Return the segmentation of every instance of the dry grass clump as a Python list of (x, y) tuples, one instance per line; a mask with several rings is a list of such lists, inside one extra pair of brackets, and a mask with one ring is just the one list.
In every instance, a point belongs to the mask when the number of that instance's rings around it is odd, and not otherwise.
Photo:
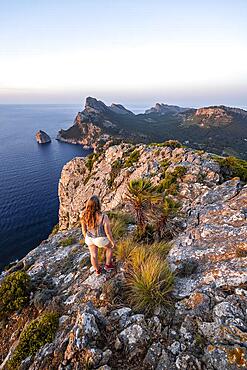
[(132, 254), (131, 268), (130, 266), (127, 276), (127, 299), (129, 303), (136, 310), (152, 311), (157, 306), (161, 304), (166, 305), (170, 303), (170, 300), (168, 295), (171, 291), (173, 286), (174, 277), (168, 266), (167, 262), (157, 255), (148, 253), (145, 257), (145, 251), (141, 250), (136, 253)]
[(130, 215), (121, 211), (111, 211), (107, 213), (110, 220), (112, 232), (114, 239), (119, 239), (123, 237), (127, 233), (128, 229), (128, 225), (134, 223), (133, 217)]
[(117, 248), (115, 252), (116, 260), (121, 261), (125, 263), (126, 279), (126, 297), (127, 301), (134, 309), (138, 311), (140, 310), (148, 312), (153, 310), (158, 304), (167, 305), (170, 301), (169, 294), (172, 290), (174, 277), (166, 261), (166, 257), (170, 249), (170, 244), (163, 242), (150, 244), (138, 243), (129, 238), (118, 243)]
[(114, 251), (114, 255), (117, 262), (126, 262), (129, 260), (131, 253), (137, 246), (137, 245), (133, 240), (131, 237), (124, 239), (119, 241)]

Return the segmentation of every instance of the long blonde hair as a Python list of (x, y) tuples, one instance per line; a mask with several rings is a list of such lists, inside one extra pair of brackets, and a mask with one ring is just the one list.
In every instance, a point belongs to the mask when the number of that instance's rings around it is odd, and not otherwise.
[(82, 223), (83, 221), (86, 225), (88, 227), (91, 229), (95, 229), (97, 222), (96, 223), (96, 218), (97, 214), (101, 214), (101, 206), (99, 198), (95, 195), (94, 195), (90, 198), (89, 198), (86, 204), (86, 208), (82, 216)]

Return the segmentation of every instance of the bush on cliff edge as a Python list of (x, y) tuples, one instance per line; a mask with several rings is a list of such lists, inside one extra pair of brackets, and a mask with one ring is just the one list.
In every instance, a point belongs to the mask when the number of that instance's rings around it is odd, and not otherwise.
[(22, 332), (20, 336), (18, 344), (11, 359), (7, 362), (7, 369), (10, 370), (18, 369), (20, 364), (23, 360), (29, 356), (33, 356), (37, 351), (47, 343), (49, 343), (53, 341), (59, 322), (59, 317), (57, 313), (53, 312), (47, 312), (49, 313), (44, 313), (41, 317), (30, 322), (30, 323)]
[(22, 308), (26, 305), (29, 300), (30, 293), (31, 289), (30, 276), (25, 272), (21, 271), (17, 271), (12, 273), (4, 278), (1, 284), (0, 289), (0, 318), (8, 315), (13, 312)]

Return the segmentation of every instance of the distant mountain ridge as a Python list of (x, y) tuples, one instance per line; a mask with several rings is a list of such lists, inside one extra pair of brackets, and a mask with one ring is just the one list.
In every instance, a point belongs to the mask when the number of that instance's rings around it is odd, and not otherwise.
[(129, 141), (134, 143), (143, 142), (141, 143), (160, 142), (171, 139), (176, 139), (197, 149), (203, 149), (220, 154), (231, 154), (239, 156), (243, 158), (247, 158), (247, 111), (239, 108), (228, 107), (223, 105), (198, 108), (186, 108), (162, 103), (158, 103), (153, 107), (140, 114), (135, 114), (120, 104), (113, 104), (109, 106), (93, 97), (87, 97), (84, 110), (78, 113), (74, 121), (74, 125), (67, 130), (61, 129), (58, 134), (57, 139), (66, 142), (95, 148), (100, 145), (104, 145), (107, 141)]

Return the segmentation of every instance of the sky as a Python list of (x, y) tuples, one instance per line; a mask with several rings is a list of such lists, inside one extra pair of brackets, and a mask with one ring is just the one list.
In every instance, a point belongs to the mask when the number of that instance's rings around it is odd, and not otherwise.
[(82, 103), (86, 96), (94, 96), (108, 103), (113, 102), (146, 107), (158, 102), (188, 106), (202, 106), (214, 104), (222, 104), (247, 107), (247, 0), (239, 0), (106, 0), (0, 0), (0, 103)]

